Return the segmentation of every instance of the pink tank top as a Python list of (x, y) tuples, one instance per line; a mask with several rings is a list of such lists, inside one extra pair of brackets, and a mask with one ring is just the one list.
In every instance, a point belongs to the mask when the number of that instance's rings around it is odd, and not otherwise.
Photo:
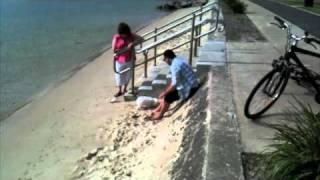
[[(129, 40), (126, 40), (122, 38), (119, 34), (117, 34), (113, 36), (113, 38), (115, 41), (115, 49), (120, 49), (126, 47), (129, 43), (133, 41), (133, 38), (129, 38)], [(131, 60), (132, 60), (132, 54), (133, 54), (132, 50), (129, 50), (115, 57), (116, 60), (121, 63), (127, 62)]]

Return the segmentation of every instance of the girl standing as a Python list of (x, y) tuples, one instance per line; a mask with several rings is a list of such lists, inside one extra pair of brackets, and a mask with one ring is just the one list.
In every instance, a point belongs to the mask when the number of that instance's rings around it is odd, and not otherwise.
[[(136, 57), (135, 56), (134, 46), (142, 42), (143, 38), (131, 32), (131, 30), (129, 26), (125, 23), (120, 23), (118, 26), (118, 34), (113, 35), (112, 47), (114, 54), (115, 52), (115, 58), (114, 56), (116, 71), (120, 72), (124, 70), (133, 66), (133, 61)], [(131, 70), (127, 71), (120, 74), (119, 73), (115, 73), (115, 77), (116, 83), (118, 90), (114, 97), (118, 97), (126, 93), (127, 89), (127, 86), (131, 78)]]

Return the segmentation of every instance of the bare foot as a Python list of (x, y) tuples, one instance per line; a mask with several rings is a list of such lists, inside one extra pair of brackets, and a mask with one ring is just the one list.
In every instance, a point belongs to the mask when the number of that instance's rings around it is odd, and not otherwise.
[(150, 111), (150, 117), (153, 117), (155, 113), (154, 111)]
[(160, 112), (161, 108), (159, 104), (159, 106), (153, 110), (152, 109), (152, 113), (156, 113)]
[(161, 113), (157, 112), (155, 113), (153, 113), (152, 118), (152, 120), (160, 120), (164, 117), (163, 116)]

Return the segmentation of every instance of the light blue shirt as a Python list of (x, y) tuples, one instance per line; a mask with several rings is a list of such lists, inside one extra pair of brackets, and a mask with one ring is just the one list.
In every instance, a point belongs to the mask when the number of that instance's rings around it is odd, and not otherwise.
[(184, 100), (185, 99), (188, 97), (192, 88), (196, 88), (198, 86), (198, 82), (195, 74), (193, 71), (191, 66), (187, 64), (184, 60), (178, 57), (177, 57), (173, 59), (171, 65), (170, 64), (170, 69), (172, 77), (172, 81), (171, 82), (173, 86), (175, 86), (179, 93), (180, 98)]

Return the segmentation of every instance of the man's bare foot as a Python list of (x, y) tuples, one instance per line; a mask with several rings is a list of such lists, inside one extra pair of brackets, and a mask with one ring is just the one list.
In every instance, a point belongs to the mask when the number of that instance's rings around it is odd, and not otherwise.
[(158, 111), (153, 110), (151, 111), (150, 109), (149, 113), (150, 111), (149, 115), (151, 118), (152, 120), (153, 118), (158, 112)]
[(157, 112), (158, 113), (154, 113), (152, 116), (152, 120), (160, 120), (164, 117), (163, 116), (161, 113)]
[(158, 107), (152, 110), (152, 113), (156, 113), (160, 112), (161, 109), (160, 104)]

